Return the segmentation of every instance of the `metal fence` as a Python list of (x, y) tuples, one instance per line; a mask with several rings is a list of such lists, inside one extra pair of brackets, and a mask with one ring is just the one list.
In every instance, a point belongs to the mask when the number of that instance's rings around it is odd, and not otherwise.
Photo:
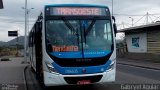
[(127, 51), (128, 53), (127, 47), (125, 46), (121, 47), (119, 47), (115, 50), (117, 50), (117, 56), (123, 56)]

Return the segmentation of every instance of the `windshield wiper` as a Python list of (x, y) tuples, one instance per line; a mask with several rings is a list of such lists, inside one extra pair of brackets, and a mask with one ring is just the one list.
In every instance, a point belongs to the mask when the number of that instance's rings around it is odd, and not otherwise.
[(70, 31), (71, 29), (71, 32), (75, 34), (77, 37), (78, 47), (79, 45), (79, 37), (77, 25), (75, 30), (74, 27), (70, 24), (68, 20), (65, 19), (65, 17), (62, 17), (62, 19), (65, 24), (69, 29)]
[(85, 34), (86, 32), (86, 35), (90, 32), (92, 28), (96, 21), (95, 16), (92, 20), (92, 21), (88, 28), (87, 27)]
[(62, 19), (66, 25), (71, 31), (72, 32), (74, 32), (75, 31), (73, 26), (68, 22), (69, 21), (64, 18), (66, 17), (62, 17)]

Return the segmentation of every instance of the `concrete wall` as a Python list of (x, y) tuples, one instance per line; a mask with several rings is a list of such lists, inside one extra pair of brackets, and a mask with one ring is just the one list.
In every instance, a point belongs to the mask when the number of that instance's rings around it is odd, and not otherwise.
[(145, 33), (137, 33), (133, 34), (130, 34), (126, 35), (126, 39), (128, 52), (141, 53), (146, 53), (147, 51), (147, 34)]

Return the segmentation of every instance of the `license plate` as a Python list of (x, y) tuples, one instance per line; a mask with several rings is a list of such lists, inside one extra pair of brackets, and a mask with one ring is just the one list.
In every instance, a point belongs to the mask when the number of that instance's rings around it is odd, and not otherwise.
[(81, 85), (90, 84), (92, 82), (89, 80), (81, 80), (77, 82), (77, 85)]

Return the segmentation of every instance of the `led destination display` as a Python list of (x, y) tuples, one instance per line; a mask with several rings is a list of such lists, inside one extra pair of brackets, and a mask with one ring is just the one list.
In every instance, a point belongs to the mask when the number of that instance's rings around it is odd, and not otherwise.
[(62, 15), (77, 16), (106, 16), (108, 9), (104, 8), (89, 7), (51, 7), (47, 9), (49, 12), (48, 14), (51, 15)]

